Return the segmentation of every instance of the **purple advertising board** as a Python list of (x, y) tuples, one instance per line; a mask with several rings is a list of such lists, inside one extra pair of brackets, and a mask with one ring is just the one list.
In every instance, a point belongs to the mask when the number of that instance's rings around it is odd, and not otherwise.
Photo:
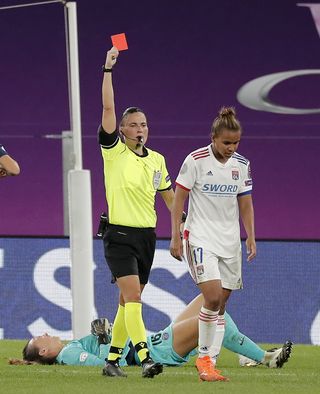
[[(261, 252), (253, 264), (244, 262), (243, 267), (244, 290), (234, 291), (228, 303), (227, 309), (242, 333), (257, 342), (272, 343), (282, 343), (286, 340), (290, 340), (295, 344), (302, 343), (320, 345), (319, 277), (320, 273), (319, 258), (319, 241), (258, 241), (258, 248)], [(47, 333), (66, 339), (72, 339), (71, 323), (72, 303), (72, 293), (70, 279), (70, 257), (69, 240), (65, 237), (56, 238), (24, 237), (0, 237), (0, 339), (22, 339)], [(199, 291), (191, 279), (186, 262), (178, 262), (169, 254), (169, 240), (162, 240), (157, 242), (155, 257), (149, 281), (143, 293), (143, 311), (146, 328), (149, 332), (156, 332), (170, 324), (193, 298), (198, 295)], [(117, 309), (118, 300), (116, 284), (111, 284), (111, 277), (104, 259), (102, 241), (96, 238), (93, 243), (94, 267), (94, 316), (105, 316), (112, 322)], [(293, 296), (299, 288), (299, 305), (292, 307)]]
[[(318, 172), (320, 109), (319, 83), (320, 79), (320, 3), (298, 3), (292, 0), (247, 1), (215, 0), (173, 2), (166, 0), (156, 2), (124, 0), (118, 3), (101, 0), (90, 1), (78, 0), (77, 4), (82, 122), (83, 167), (91, 171), (94, 230), (101, 212), (106, 208), (103, 180), (102, 162), (96, 135), (101, 116), (101, 66), (111, 45), (110, 35), (126, 32), (129, 49), (121, 53), (113, 74), (116, 98), (116, 109), (119, 114), (128, 106), (136, 105), (143, 108), (148, 116), (150, 135), (147, 146), (164, 154), (173, 182), (186, 155), (192, 150), (210, 144), (210, 124), (221, 106), (235, 106), (243, 127), (243, 136), (238, 152), (250, 160), (254, 182), (254, 199), (257, 239), (320, 239), (320, 220), (320, 178)], [(61, 132), (70, 128), (64, 17), (64, 7), (60, 2), (40, 6), (0, 10), (0, 42), (1, 54), (0, 77), (0, 141), (21, 166), (21, 176), (0, 180), (1, 235), (63, 235), (63, 221)], [(170, 237), (170, 217), (163, 203), (158, 201), (158, 237)], [(0, 7), (24, 3), (20, 1), (0, 1)]]

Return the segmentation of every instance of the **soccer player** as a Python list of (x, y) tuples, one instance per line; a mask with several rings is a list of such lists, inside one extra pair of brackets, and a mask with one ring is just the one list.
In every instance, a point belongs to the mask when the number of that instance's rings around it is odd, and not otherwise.
[(153, 361), (148, 351), (146, 333), (142, 316), (141, 293), (148, 280), (154, 256), (156, 239), (155, 228), (156, 224), (155, 199), (156, 191), (160, 193), (169, 210), (171, 209), (174, 194), (164, 157), (158, 153), (145, 147), (148, 137), (148, 125), (146, 116), (142, 110), (136, 107), (131, 107), (126, 110), (121, 117), (119, 129), (117, 128), (112, 77), (112, 72), (118, 58), (119, 53), (116, 47), (112, 47), (107, 53), (105, 64), (103, 68), (104, 75), (102, 87), (102, 97), (103, 105), (102, 122), (99, 128), (99, 138), (104, 166), (104, 174), (109, 223), (103, 237), (106, 260), (115, 281), (119, 289), (119, 306), (114, 322), (112, 340), (107, 362), (103, 370), (104, 376), (119, 377), (125, 377), (125, 373), (121, 369), (118, 363), (129, 336), (136, 350), (142, 366), (142, 376), (151, 378), (162, 372), (163, 368), (161, 364)]
[[(239, 211), (247, 236), (246, 244), (248, 256), (248, 261), (252, 261), (256, 254), (253, 205), (251, 196), (252, 184), (249, 161), (236, 152), (240, 142), (242, 130), (234, 109), (223, 107), (214, 121), (211, 130), (211, 144), (189, 154), (183, 163), (176, 181), (176, 188), (172, 213), (172, 237), (170, 247), (170, 251), (173, 257), (181, 261), (183, 254), (189, 265), (189, 270), (194, 280), (204, 297), (204, 303), (199, 314), (199, 354), (196, 364), (200, 379), (208, 381), (228, 380), (215, 370), (214, 358), (219, 354), (224, 333), (225, 320), (224, 315), (225, 307), (232, 290), (242, 288), (241, 265), (241, 246), (239, 216)], [(180, 223), (178, 219), (183, 210), (185, 202), (189, 196), (188, 215), (183, 236), (183, 246), (180, 236)]]
[(0, 144), (0, 178), (7, 177), (5, 176), (10, 176), (19, 175), (20, 172), (20, 168), (17, 162), (10, 156), (9, 155), (2, 144)]
[[(23, 350), (24, 361), (14, 359), (10, 360), (10, 364), (30, 363), (34, 362), (42, 364), (58, 364), (92, 366), (104, 365), (110, 349), (110, 331), (104, 332), (105, 326), (103, 319), (98, 319), (99, 326), (92, 324), (94, 335), (89, 335), (78, 340), (71, 341), (65, 346), (58, 337), (53, 337), (46, 334), (32, 339), (27, 343)], [(154, 361), (170, 366), (179, 366), (185, 364), (196, 351), (198, 336), (198, 314), (203, 302), (203, 297), (199, 294), (167, 328), (147, 337), (147, 341), (150, 353)], [(270, 368), (281, 368), (290, 357), (292, 344), (288, 340), (281, 348), (265, 351), (238, 330), (230, 315), (226, 314), (226, 328), (223, 343), (224, 347), (249, 359), (252, 365), (262, 364)], [(119, 361), (120, 366), (141, 364), (133, 346), (128, 341)]]

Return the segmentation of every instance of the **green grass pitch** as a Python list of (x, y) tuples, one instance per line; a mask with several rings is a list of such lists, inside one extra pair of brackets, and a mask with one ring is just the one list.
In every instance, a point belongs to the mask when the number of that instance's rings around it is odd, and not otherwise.
[[(271, 369), (261, 366), (248, 368), (239, 366), (237, 356), (227, 350), (223, 350), (219, 360), (219, 367), (225, 376), (230, 377), (230, 382), (199, 382), (193, 361), (184, 367), (166, 367), (164, 373), (152, 379), (141, 379), (141, 367), (127, 367), (128, 378), (106, 378), (101, 375), (101, 367), (43, 366), (38, 365), (26, 366), (16, 366), (8, 365), (8, 358), (21, 358), (21, 350), (26, 341), (0, 340), (0, 392), (4, 394), (42, 393), (47, 394), (76, 394), (80, 393), (107, 394), (127, 393), (142, 394), (219, 393), (253, 394), (288, 393), (312, 394), (320, 392), (320, 346), (294, 345), (291, 357), (282, 369)], [(273, 345), (261, 345), (265, 348), (273, 347)]]

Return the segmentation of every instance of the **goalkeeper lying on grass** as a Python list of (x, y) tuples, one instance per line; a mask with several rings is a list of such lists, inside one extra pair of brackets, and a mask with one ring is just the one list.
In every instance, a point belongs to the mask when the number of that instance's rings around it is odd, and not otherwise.
[[(91, 323), (91, 334), (78, 340), (74, 340), (65, 345), (59, 338), (47, 334), (31, 339), (23, 349), (23, 360), (13, 359), (9, 360), (9, 364), (30, 364), (34, 363), (45, 364), (58, 364), (92, 366), (104, 366), (110, 348), (111, 328), (106, 319), (97, 319)], [(196, 352), (198, 336), (198, 316), (202, 303), (202, 295), (200, 295), (187, 305), (184, 311), (166, 328), (148, 337), (148, 347), (153, 360), (169, 366), (178, 366), (186, 363)], [(239, 360), (241, 365), (257, 365), (262, 364), (272, 368), (281, 368), (290, 356), (292, 344), (289, 340), (280, 348), (265, 351), (240, 332), (230, 316), (226, 312), (225, 317), (226, 323), (225, 332), (222, 345), (227, 349), (245, 357)], [(132, 345), (128, 342), (120, 361), (120, 366), (141, 364)]]

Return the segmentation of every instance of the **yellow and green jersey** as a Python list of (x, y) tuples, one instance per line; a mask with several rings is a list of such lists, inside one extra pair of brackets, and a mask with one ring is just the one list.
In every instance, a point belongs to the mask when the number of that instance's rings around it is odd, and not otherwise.
[[(108, 207), (109, 222), (112, 224), (132, 227), (145, 228), (149, 227), (154, 228), (156, 225), (155, 196), (157, 191), (163, 191), (171, 189), (171, 181), (166, 166), (164, 157), (160, 154), (150, 149), (144, 148), (145, 156), (140, 156), (131, 151), (114, 133), (113, 143), (106, 145), (103, 141), (103, 129), (100, 133), (100, 139), (101, 149), (104, 165), (104, 173), (106, 196)], [(107, 136), (109, 143), (111, 135)]]

